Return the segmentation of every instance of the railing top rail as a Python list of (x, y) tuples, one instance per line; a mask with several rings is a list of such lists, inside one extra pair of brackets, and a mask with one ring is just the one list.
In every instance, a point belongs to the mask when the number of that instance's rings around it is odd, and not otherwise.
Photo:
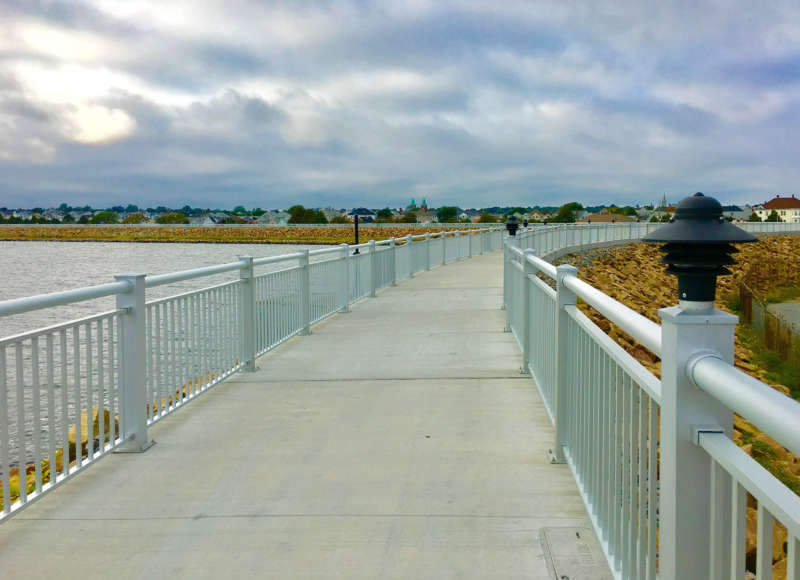
[(656, 355), (661, 355), (661, 327), (645, 317), (610, 297), (573, 275), (564, 276), (564, 285), (591, 306)]
[(521, 249), (515, 246), (509, 246), (511, 253), (518, 257), (523, 262), (526, 260), (534, 267), (554, 280), (556, 279), (557, 271), (556, 267), (542, 259), (530, 253), (527, 253)]
[(171, 302), (180, 300), (190, 296), (197, 295), (211, 291), (241, 283), (239, 279), (233, 279), (213, 285), (193, 290), (191, 290), (177, 294), (147, 301), (146, 306), (148, 307)]
[[(342, 249), (342, 245), (338, 245), (333, 247), (314, 250), (309, 251), (309, 256), (317, 256), (330, 254), (335, 253), (341, 253)], [(254, 265), (258, 265), (262, 265), (261, 261), (257, 264), (254, 259)], [(285, 256), (282, 258), (286, 259)]]
[(4, 347), (18, 342), (46, 335), (77, 326), (108, 318), (124, 312), (124, 310), (116, 309), (89, 315), (84, 317), (45, 327), (8, 336), (0, 339), (0, 347)]
[(126, 281), (119, 281), (99, 285), (51, 293), (13, 299), (0, 302), (0, 316), (5, 316), (17, 314), (58, 306), (120, 294), (129, 292), (132, 288), (132, 284)]
[(551, 264), (540, 258), (531, 254), (527, 254), (526, 257), (527, 261), (535, 267), (541, 272), (545, 274), (551, 278), (555, 280), (557, 275), (557, 268)]
[(661, 393), (661, 381), (629, 354), (575, 306), (567, 306), (566, 310), (569, 316), (578, 323), (600, 347), (604, 349), (647, 394), (655, 402), (660, 405), (662, 400)]
[(775, 439), (796, 455), (800, 455), (800, 429), (798, 429), (798, 417), (800, 417), (800, 403), (786, 396), (758, 380), (735, 368), (712, 353), (703, 353), (690, 360), (687, 366), (687, 374), (696, 386), (713, 396), (732, 410)]
[(240, 261), (230, 263), (204, 267), (176, 272), (151, 276), (147, 276), (145, 280), (146, 287), (153, 287), (216, 274), (242, 269), (244, 263)]

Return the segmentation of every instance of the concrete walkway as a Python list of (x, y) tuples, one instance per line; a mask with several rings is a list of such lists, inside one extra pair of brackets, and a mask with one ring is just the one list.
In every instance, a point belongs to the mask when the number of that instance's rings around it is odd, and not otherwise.
[(511, 334), (503, 332), (502, 260), (498, 252), (423, 273), (314, 327), (312, 336), (294, 338), (258, 361), (259, 371), (234, 377), (150, 429), (157, 444), (143, 455), (110, 455), (0, 527), (0, 575), (4, 578), (72, 577), (79, 578), (429, 578), (551, 578), (539, 538), (543, 526), (590, 526), (568, 467), (548, 465), (545, 455), (554, 435), (531, 379), (519, 374), (520, 354)]

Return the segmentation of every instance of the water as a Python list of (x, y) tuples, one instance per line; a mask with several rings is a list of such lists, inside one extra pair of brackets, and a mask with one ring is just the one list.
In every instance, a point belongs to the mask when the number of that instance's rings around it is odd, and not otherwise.
[[(0, 270), (3, 274), (3, 283), (0, 287), (0, 300), (22, 297), (112, 282), (115, 274), (132, 272), (151, 274), (160, 274), (236, 261), (239, 255), (262, 257), (292, 253), (304, 248), (315, 249), (322, 246), (302, 245), (135, 243), (72, 242), (0, 242)], [(115, 297), (105, 298), (7, 317), (0, 319), (0, 338), (86, 316), (114, 308)], [(223, 274), (147, 289), (147, 300), (160, 298), (238, 278), (237, 271)], [(257, 268), (258, 273), (286, 267), (285, 263)]]
[[(307, 245), (213, 244), (58, 242), (0, 242), (0, 264), (3, 274), (0, 300), (4, 300), (101, 284), (114, 281), (114, 274), (129, 273), (160, 274), (236, 261), (241, 254), (259, 257), (275, 256), (320, 247)], [(33, 434), (39, 432), (42, 449), (46, 449), (49, 441), (49, 425), (52, 420), (56, 433), (61, 433), (63, 403), (59, 403), (61, 389), (69, 390), (66, 406), (67, 425), (74, 424), (81, 410), (89, 408), (90, 395), (85, 387), (88, 372), (92, 383), (106, 385), (95, 395), (94, 406), (102, 396), (105, 409), (114, 404), (112, 394), (108, 390), (114, 369), (110, 366), (101, 370), (96, 366), (87, 368), (86, 357), (80, 370), (81, 381), (74, 381), (71, 369), (66, 384), (56, 373), (51, 390), (55, 392), (55, 416), (49, 417), (45, 411), (48, 407), (48, 388), (42, 387), (38, 403), (43, 412), (35, 413), (30, 341), (26, 341), (19, 351), (13, 345), (6, 348), (6, 390), (0, 394), (5, 400), (9, 434), (8, 449), (10, 465), (27, 464), (36, 456), (33, 451)], [(7, 337), (114, 309), (115, 297), (99, 299), (0, 318), (0, 337)], [(238, 278), (237, 271), (146, 289), (148, 301), (210, 286)], [(72, 369), (75, 358), (71, 345), (77, 343), (84, 356), (87, 343), (92, 346), (83, 328), (78, 335), (65, 335), (70, 344), (63, 357), (66, 366)], [(23, 369), (21, 373), (24, 428), (19, 431), (17, 403), (17, 368)], [(295, 266), (297, 260), (255, 268), (257, 274)], [(42, 357), (38, 365), (41, 385), (49, 384), (48, 368)], [(111, 365), (108, 344), (102, 347), (104, 364)], [(38, 344), (39, 354), (43, 357), (48, 343), (42, 338)], [(57, 360), (60, 345), (57, 338), (54, 351)], [(111, 328), (105, 327), (106, 338), (110, 338)], [(71, 380), (74, 388), (68, 389)]]

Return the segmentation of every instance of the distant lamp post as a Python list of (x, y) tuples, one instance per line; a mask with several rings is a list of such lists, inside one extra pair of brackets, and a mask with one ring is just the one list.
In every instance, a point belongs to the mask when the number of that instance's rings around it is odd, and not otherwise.
[(358, 214), (354, 214), (354, 236), (356, 248), (355, 247), (354, 255), (360, 254), (358, 246), (359, 240), (359, 218)]
[(717, 276), (732, 274), (725, 266), (736, 263), (731, 254), (739, 251), (731, 244), (754, 242), (757, 238), (724, 220), (720, 202), (699, 192), (682, 200), (677, 206), (674, 217), (669, 223), (643, 238), (644, 242), (663, 242), (661, 249), (665, 254), (660, 261), (667, 264), (666, 272), (677, 276), (679, 298), (683, 309), (703, 310), (712, 308), (715, 297)]
[(506, 222), (506, 228), (510, 236), (516, 236), (516, 233), (519, 227), (518, 218), (513, 214), (509, 216)]

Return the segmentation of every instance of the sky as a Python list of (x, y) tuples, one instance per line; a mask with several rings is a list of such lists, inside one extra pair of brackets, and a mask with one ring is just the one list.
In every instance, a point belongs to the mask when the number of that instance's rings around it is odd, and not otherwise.
[(432, 206), (555, 205), (576, 200), (588, 205), (675, 201), (700, 190), (726, 203), (754, 203), (800, 191), (800, 11), (796, 1), (596, 1), (439, 0), (323, 1), (176, 0), (163, 2), (95, 0), (72, 1), (0, 0), (0, 206), (18, 207), (89, 204), (100, 208), (114, 205), (284, 208), (297, 203), (316, 207), (403, 206), (424, 196)]

